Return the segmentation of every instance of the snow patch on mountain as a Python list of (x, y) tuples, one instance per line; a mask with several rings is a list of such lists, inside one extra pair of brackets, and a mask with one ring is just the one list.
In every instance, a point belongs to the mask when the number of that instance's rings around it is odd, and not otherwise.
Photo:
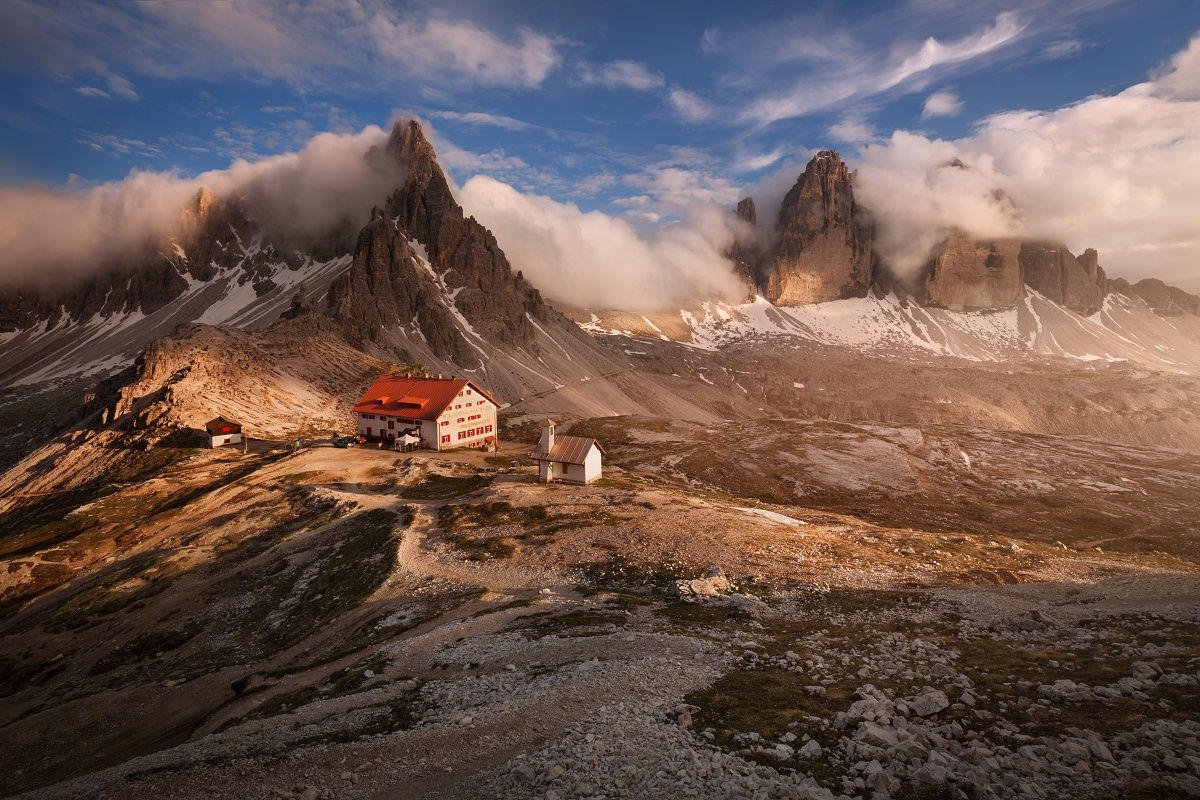
[(1100, 312), (1084, 318), (1027, 287), (1025, 297), (1015, 307), (985, 311), (955, 311), (924, 306), (887, 294), (798, 306), (776, 306), (760, 296), (741, 304), (707, 302), (669, 314), (648, 317), (589, 311), (582, 328), (595, 336), (621, 336), (648, 341), (666, 338), (695, 349), (714, 351), (736, 344), (758, 341), (804, 341), (882, 355), (905, 352), (988, 363), (1032, 356), (1086, 363), (1129, 361), (1170, 371), (1189, 372), (1200, 366), (1200, 319), (1188, 314), (1170, 318), (1159, 316), (1140, 299), (1109, 293)]

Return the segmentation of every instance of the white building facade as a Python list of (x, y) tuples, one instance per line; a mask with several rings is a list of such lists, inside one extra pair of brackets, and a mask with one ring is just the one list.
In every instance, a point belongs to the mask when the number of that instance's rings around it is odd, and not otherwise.
[(407, 433), (419, 436), (421, 448), (444, 450), (462, 447), (484, 447), (497, 442), (497, 413), (500, 405), (484, 390), (469, 380), (381, 376), (354, 407), (359, 435), (370, 440), (393, 441)]
[(603, 450), (595, 438), (555, 435), (555, 423), (549, 419), (543, 423), (541, 437), (537, 447), (530, 455), (537, 462), (540, 482), (560, 481), (585, 484), (602, 477)]

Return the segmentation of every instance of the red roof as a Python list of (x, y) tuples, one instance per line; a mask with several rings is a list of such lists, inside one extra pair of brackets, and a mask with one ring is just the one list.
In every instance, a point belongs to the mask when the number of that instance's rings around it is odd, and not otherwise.
[(452, 402), (465, 387), (469, 386), (479, 395), (499, 407), (499, 403), (489, 394), (472, 381), (463, 379), (426, 378), (384, 375), (379, 377), (353, 407), (354, 412), (412, 419), (435, 420)]

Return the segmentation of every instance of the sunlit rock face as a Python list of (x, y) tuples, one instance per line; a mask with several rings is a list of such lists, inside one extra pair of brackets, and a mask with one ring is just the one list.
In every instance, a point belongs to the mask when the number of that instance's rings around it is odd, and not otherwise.
[(1021, 271), (1018, 256), (1021, 245), (1018, 239), (976, 240), (964, 235), (956, 235), (948, 238), (926, 267), (921, 280), (921, 300), (926, 304), (958, 311), (971, 311), (1006, 307), (1014, 305), (1022, 295)]
[(1106, 291), (1105, 284), (1100, 283), (1098, 257), (1093, 249), (1082, 264), (1061, 242), (1045, 241), (1024, 241), (1021, 245), (1019, 258), (1025, 283), (1044, 296), (1085, 316), (1090, 316), (1101, 308)]
[(876, 261), (872, 252), (873, 230), (863, 211), (854, 200), (851, 175), (836, 151), (820, 151), (809, 163), (782, 203), (776, 225), (775, 242), (769, 257), (764, 260), (760, 284), (767, 299), (779, 305), (800, 305), (867, 295)]

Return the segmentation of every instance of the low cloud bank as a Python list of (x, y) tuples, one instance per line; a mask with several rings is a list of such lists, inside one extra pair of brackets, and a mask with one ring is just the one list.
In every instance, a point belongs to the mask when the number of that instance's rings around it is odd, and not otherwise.
[(640, 311), (672, 309), (699, 299), (739, 299), (745, 292), (721, 253), (733, 242), (730, 214), (714, 206), (696, 206), (685, 220), (642, 234), (627, 221), (598, 211), (584, 212), (572, 203), (561, 203), (544, 196), (520, 193), (510, 186), (485, 176), (474, 176), (463, 185), (458, 198), (466, 210), (493, 231), (512, 264), (549, 298), (580, 307)]
[[(1089, 246), (1097, 248), (1107, 272), (1134, 279), (1153, 276), (1195, 290), (1200, 289), (1200, 216), (1195, 209), (1200, 193), (1200, 41), (1199, 35), (1151, 79), (1111, 96), (1094, 96), (1055, 111), (1010, 111), (983, 119), (970, 137), (949, 142), (899, 130), (884, 142), (864, 147), (856, 165), (859, 175), (856, 195), (875, 214), (881, 254), (899, 274), (911, 274), (928, 256), (931, 249), (948, 232), (957, 228), (977, 236), (1019, 235), (1063, 240), (1076, 253)], [(1015, 218), (1009, 201), (994, 191), (1000, 189), (1020, 212)], [(957, 158), (966, 168), (952, 165)]]
[(373, 205), (381, 202), (400, 179), (399, 168), (392, 159), (367, 157), (372, 148), (385, 143), (388, 135), (376, 125), (350, 135), (318, 134), (301, 150), (255, 162), (237, 161), (228, 168), (188, 178), (169, 173), (135, 171), (123, 180), (91, 187), (0, 187), (0, 280), (5, 284), (41, 284), (87, 275), (120, 258), (134, 256), (142, 248), (160, 243), (177, 226), (184, 204), (203, 186), (219, 197), (242, 197), (249, 214), (279, 241), (301, 241), (326, 231), (348, 218), (352, 223), (365, 224)]

